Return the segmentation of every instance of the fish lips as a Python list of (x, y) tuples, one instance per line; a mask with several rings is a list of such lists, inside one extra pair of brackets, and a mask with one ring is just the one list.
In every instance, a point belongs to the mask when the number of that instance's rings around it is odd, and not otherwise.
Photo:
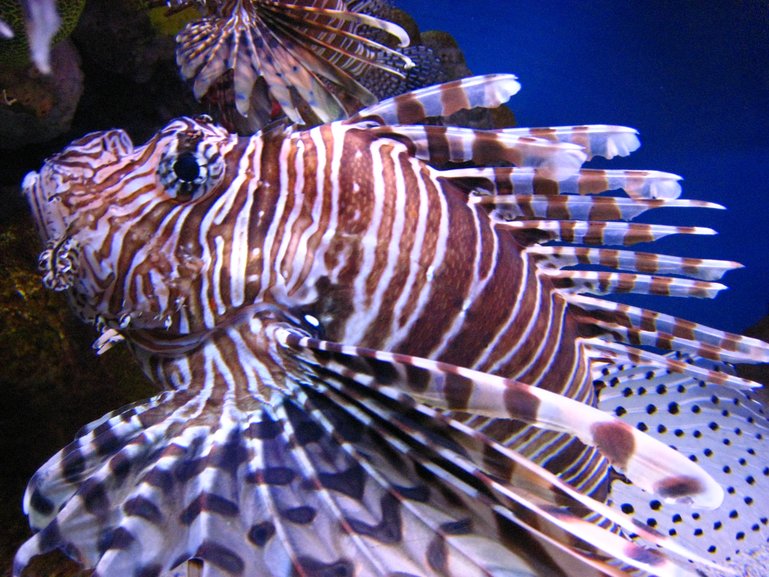
[(22, 182), (22, 192), (30, 207), (38, 233), (44, 243), (63, 237), (67, 227), (66, 220), (58, 194), (53, 187), (47, 184), (51, 176), (44, 167), (39, 173), (34, 171), (26, 174)]

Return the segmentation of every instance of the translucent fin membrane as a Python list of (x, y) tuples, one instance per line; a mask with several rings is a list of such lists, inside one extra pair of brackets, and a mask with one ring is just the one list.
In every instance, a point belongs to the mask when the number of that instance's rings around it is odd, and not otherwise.
[(278, 335), (285, 346), (331, 352), (352, 359), (372, 359), (370, 386), (394, 386), (404, 395), (437, 407), (501, 418), (513, 418), (544, 428), (573, 434), (584, 442), (598, 447), (614, 466), (626, 472), (633, 482), (650, 491), (660, 491), (665, 498), (680, 498), (704, 507), (716, 507), (722, 498), (722, 489), (706, 477), (684, 457), (621, 426), (601, 412), (587, 405), (548, 391), (485, 373), (413, 356), (344, 345), (310, 338), (285, 331)]
[(477, 107), (494, 108), (504, 103), (521, 89), (515, 75), (505, 74), (478, 76), (424, 88), (391, 98), (365, 108), (350, 118), (349, 123), (357, 122), (364, 118), (371, 117), (377, 118), (381, 123), (389, 125), (418, 123), (429, 117), (447, 117), (460, 110)]
[[(761, 575), (765, 573), (760, 550), (766, 550), (769, 534), (764, 496), (769, 486), (769, 469), (765, 458), (769, 445), (769, 422), (765, 410), (750, 392), (703, 381), (683, 373), (672, 374), (654, 365), (622, 366), (605, 366), (599, 377), (601, 408), (614, 413), (633, 426), (645, 431), (672, 446), (708, 471), (726, 489), (724, 505), (715, 510), (694, 512), (678, 505), (664, 503), (626, 483), (614, 482), (611, 495), (614, 505), (649, 521), (662, 533), (684, 546), (697, 549), (714, 561), (730, 567), (739, 575)], [(704, 369), (715, 369), (714, 363), (676, 353), (675, 360)], [(697, 567), (709, 575), (720, 574)]]
[(522, 194), (556, 195), (565, 194), (597, 194), (612, 190), (624, 190), (632, 199), (676, 199), (681, 195), (680, 177), (670, 173), (648, 170), (614, 170), (580, 169), (576, 174), (568, 175), (561, 179), (556, 179), (542, 171), (535, 168), (517, 167), (475, 167), (443, 170), (440, 175), (471, 189), (483, 191), (495, 195)]
[(592, 265), (630, 271), (686, 276), (711, 281), (720, 279), (726, 272), (743, 267), (738, 262), (717, 260), (690, 258), (652, 253), (612, 249), (562, 246), (545, 246), (538, 245), (527, 248), (527, 254), (535, 255), (541, 267), (561, 268), (582, 265)]
[(573, 126), (530, 128), (516, 128), (504, 129), (496, 132), (511, 135), (529, 136), (554, 142), (564, 142), (578, 145), (583, 148), (589, 159), (596, 157), (611, 159), (617, 156), (626, 156), (639, 148), (640, 144), (636, 130), (628, 127), (604, 125), (589, 125), (585, 126)]
[[(299, 351), (310, 372), (321, 371), (314, 387), (321, 393), (328, 395), (330, 389), (345, 396), (340, 404), (350, 411), (351, 400), (364, 406), (369, 412), (366, 422), (372, 427), (380, 419), (393, 425), (410, 440), (401, 447), (393, 438), (388, 439), (401, 454), (412, 454), (446, 483), (464, 491), (477, 504), (490, 504), (498, 513), (544, 538), (552, 534), (551, 524), (591, 544), (600, 548), (611, 558), (620, 559), (632, 566), (663, 575), (684, 575), (688, 573), (656, 552), (642, 548), (570, 512), (569, 507), (593, 509), (635, 534), (654, 544), (689, 559), (692, 554), (644, 525), (609, 510), (606, 506), (576, 491), (548, 471), (486, 437), (477, 430), (453, 420), (450, 416), (420, 404), (414, 406), (414, 400), (422, 400), (433, 406), (456, 405), (454, 393), (466, 400), (465, 392), (454, 389), (455, 383), (440, 391), (440, 374), (448, 380), (448, 370), (460, 368), (411, 357), (350, 347), (303, 337), (290, 331), (279, 331), (279, 336), (292, 350)], [(462, 443), (463, 451), (457, 452), (450, 443), (437, 443), (415, 424), (413, 417), (406, 418), (403, 411), (392, 412), (387, 405), (377, 401), (374, 392), (422, 414), (435, 426), (443, 423), (463, 435), (455, 439)], [(431, 451), (479, 480), (501, 498), (511, 500), (504, 507), (494, 506), (487, 496), (463, 484), (456, 473), (448, 473), (426, 457)], [(514, 474), (518, 479), (505, 483), (503, 474), (477, 467), (480, 462), (490, 467), (499, 460), (491, 458), (489, 450), (515, 464)], [(492, 400), (493, 393), (476, 381), (478, 397), (470, 399), (471, 404), (485, 396), (484, 404), (500, 406), (502, 399)], [(410, 381), (397, 379), (396, 374), (413, 379), (423, 370), (430, 373), (431, 383), (420, 377), (420, 392), (415, 392)], [(552, 543), (578, 558), (580, 554), (560, 539)], [(597, 568), (609, 575), (623, 575), (598, 564)], [(368, 392), (357, 392), (350, 382), (363, 386)], [(522, 513), (524, 509), (536, 514), (536, 522), (532, 523), (530, 515)], [(485, 412), (506, 412), (486, 407)], [(411, 449), (412, 442), (419, 442), (419, 449)], [(474, 412), (475, 408), (465, 406), (464, 410)], [(572, 498), (576, 503), (566, 506)]]

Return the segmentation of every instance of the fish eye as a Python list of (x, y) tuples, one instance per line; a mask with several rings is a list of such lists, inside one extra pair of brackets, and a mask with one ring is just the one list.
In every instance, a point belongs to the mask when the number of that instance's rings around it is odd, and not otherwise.
[(173, 170), (178, 179), (185, 182), (193, 182), (200, 176), (200, 167), (194, 154), (190, 152), (187, 152), (180, 155), (173, 165)]
[(203, 138), (191, 138), (186, 134), (170, 144), (161, 158), (158, 167), (158, 174), (159, 182), (170, 197), (180, 201), (189, 201), (198, 199), (217, 186), (221, 180), (224, 172), (224, 161), (215, 143), (208, 142)]

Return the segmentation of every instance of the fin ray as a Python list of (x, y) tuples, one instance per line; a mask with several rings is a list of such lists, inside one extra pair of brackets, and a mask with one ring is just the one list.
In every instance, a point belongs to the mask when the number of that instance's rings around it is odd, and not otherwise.
[(475, 107), (494, 108), (508, 101), (521, 87), (513, 74), (494, 74), (466, 78), (424, 88), (390, 98), (363, 109), (349, 119), (349, 123), (358, 122), (365, 118), (376, 117), (382, 125), (406, 125), (420, 122), (429, 117), (447, 117), (460, 110), (470, 109)]
[(681, 195), (680, 177), (675, 174), (651, 170), (603, 170), (582, 168), (575, 174), (569, 174), (557, 180), (550, 174), (536, 168), (524, 167), (471, 167), (441, 170), (441, 175), (458, 183), (464, 182), (468, 189), (479, 188), (488, 193), (495, 195), (518, 194), (535, 194), (552, 196), (562, 194), (593, 195), (612, 190), (624, 190), (632, 199), (676, 199)]
[(762, 363), (769, 362), (769, 345), (757, 339), (730, 333), (669, 315), (629, 305), (582, 295), (571, 295), (563, 295), (569, 302), (591, 317), (591, 323), (597, 320), (607, 320), (627, 329), (640, 330), (653, 334), (657, 332), (666, 334), (678, 339), (701, 343), (721, 352), (719, 361), (742, 363)]
[(613, 221), (519, 220), (521, 221), (498, 222), (495, 227), (510, 230), (519, 237), (529, 235), (532, 243), (555, 241), (578, 244), (595, 245), (609, 245), (628, 246), (645, 242), (651, 242), (673, 234), (713, 235), (716, 231), (705, 227), (664, 225), (631, 223)]
[[(591, 407), (548, 391), (485, 373), (417, 357), (344, 345), (301, 336), (284, 330), (278, 337), (284, 346), (299, 350), (306, 349), (328, 352), (347, 358), (366, 358), (386, 366), (389, 373), (384, 379), (373, 364), (370, 376), (372, 386), (378, 389), (377, 383), (395, 379), (395, 388), (400, 395), (438, 407), (500, 418), (513, 418), (538, 426), (571, 434), (588, 444), (599, 447), (613, 465), (623, 470), (633, 481), (649, 491), (661, 491), (671, 497), (670, 487), (674, 485), (681, 495), (704, 507), (716, 507), (723, 496), (722, 489), (686, 459), (663, 449), (658, 443), (649, 443), (649, 439), (630, 432)], [(631, 434), (633, 441), (627, 440), (632, 450), (624, 451), (618, 446), (605, 445), (612, 433), (621, 438)], [(414, 371), (419, 371), (422, 390), (413, 388)], [(666, 464), (660, 457), (661, 450), (669, 460)], [(407, 370), (412, 372), (411, 379), (404, 376)]]
[(489, 207), (495, 219), (508, 220), (538, 218), (556, 220), (631, 220), (648, 210), (658, 208), (723, 208), (716, 204), (694, 200), (638, 200), (630, 198), (612, 197), (590, 197), (570, 195), (481, 195), (471, 196), (469, 202)]
[(534, 255), (540, 267), (559, 269), (581, 265), (606, 267), (611, 269), (654, 274), (676, 275), (695, 278), (708, 281), (720, 280), (726, 272), (743, 267), (739, 263), (724, 260), (691, 258), (637, 251), (602, 248), (534, 245), (526, 249), (527, 254)]
[(617, 156), (626, 156), (638, 149), (640, 145), (636, 130), (628, 127), (607, 125), (585, 125), (583, 126), (570, 126), (527, 128), (508, 128), (495, 131), (507, 135), (526, 136), (555, 142), (575, 144), (581, 147), (586, 153), (588, 160), (597, 157), (611, 159)]

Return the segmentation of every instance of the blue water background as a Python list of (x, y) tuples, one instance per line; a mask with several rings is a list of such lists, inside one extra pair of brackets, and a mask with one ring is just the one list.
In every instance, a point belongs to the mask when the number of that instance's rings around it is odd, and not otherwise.
[(728, 206), (727, 212), (697, 209), (648, 212), (640, 219), (671, 224), (694, 224), (718, 229), (719, 237), (669, 237), (649, 247), (656, 251), (696, 257), (736, 260), (747, 266), (724, 277), (730, 289), (722, 292), (716, 300), (651, 298), (633, 299), (635, 303), (731, 331), (742, 331), (769, 312), (769, 1), (625, 1), (395, 0), (397, 5), (413, 15), (422, 30), (444, 30), (455, 36), (473, 73), (512, 72), (519, 76), (523, 89), (509, 102), (520, 126), (598, 123), (626, 124), (641, 131), (642, 148), (627, 159), (614, 159), (612, 166), (666, 170), (685, 177), (683, 197), (707, 200)]

